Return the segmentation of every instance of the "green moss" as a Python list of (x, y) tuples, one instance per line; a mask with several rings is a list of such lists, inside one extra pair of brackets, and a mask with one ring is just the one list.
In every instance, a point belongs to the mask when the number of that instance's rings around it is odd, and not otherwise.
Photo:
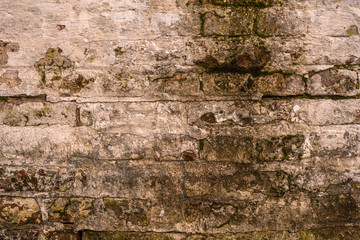
[(204, 85), (202, 81), (200, 79), (199, 84), (199, 89), (200, 91), (204, 91)]
[(92, 57), (87, 60), (91, 63), (95, 60), (95, 57)]
[(44, 71), (39, 71), (40, 77), (40, 81), (42, 84), (46, 84), (46, 75)]
[(174, 74), (170, 76), (159, 77), (152, 80), (154, 82), (159, 80), (163, 80), (170, 79), (175, 77), (175, 74)]
[(204, 139), (200, 139), (199, 142), (199, 151), (198, 155), (201, 156), (202, 156), (202, 154), (204, 150), (204, 142), (205, 140)]
[(282, 186), (275, 186), (277, 187), (272, 186), (270, 189), (270, 194), (276, 197), (281, 197), (285, 195), (286, 191), (284, 187)]
[(288, 190), (291, 192), (292, 191), (298, 187), (296, 183), (295, 185), (295, 178), (292, 174), (288, 174), (287, 177), (288, 186)]
[(54, 76), (52, 79), (52, 81), (58, 81), (62, 79), (62, 77), (60, 76)]
[(348, 36), (359, 35), (358, 27), (355, 25), (351, 25), (346, 31), (346, 32)]
[(315, 229), (302, 231), (297, 233), (297, 236), (299, 240), (351, 240), (360, 239), (360, 231), (359, 227), (328, 227), (330, 228)]
[[(276, 74), (281, 74), (285, 77), (290, 76), (294, 74), (293, 72), (285, 72), (281, 70), (267, 71), (263, 70), (266, 65), (271, 59), (271, 55), (270, 53), (263, 44), (259, 44), (254, 50), (254, 57), (250, 57), (246, 54), (239, 56), (233, 56), (233, 59), (231, 61), (223, 63), (219, 63), (217, 59), (210, 55), (207, 55), (204, 59), (193, 62), (198, 66), (204, 69), (209, 73), (229, 73), (250, 74), (255, 77), (271, 75)], [(254, 85), (254, 79), (249, 79), (247, 83), (248, 90)], [(227, 89), (227, 86), (222, 86), (226, 89)]]
[(305, 89), (307, 89), (308, 83), (308, 78), (304, 76), (303, 76), (302, 80), (303, 80), (305, 87)]
[(8, 97), (1, 97), (0, 95), (0, 102), (7, 102), (8, 101)]
[(119, 57), (123, 55), (125, 53), (123, 52), (121, 47), (116, 47), (118, 48), (114, 49), (115, 55), (115, 57)]
[(36, 222), (36, 220), (32, 218), (28, 218), (26, 221), (26, 224), (35, 224)]
[(216, 67), (209, 67), (207, 68), (209, 73), (239, 73), (244, 74), (248, 73), (254, 76), (270, 75), (269, 74), (269, 73), (264, 72), (261, 70), (265, 67), (263, 66), (256, 66), (242, 67), (234, 66), (233, 64), (229, 64), (225, 63), (226, 64), (222, 64)]
[(45, 56), (49, 58), (54, 58), (55, 56), (55, 51), (57, 51), (53, 48), (49, 48), (46, 53)]
[(150, 224), (150, 220), (148, 216), (145, 212), (144, 210), (141, 210), (137, 212), (133, 212), (127, 215), (127, 220), (129, 220), (132, 224), (140, 226), (146, 226)]
[(214, 5), (223, 6), (228, 6), (245, 7), (249, 7), (264, 8), (271, 7), (273, 4), (273, 0), (234, 0), (229, 2), (229, 1), (213, 0), (212, 0), (212, 4)]
[(257, 11), (254, 19), (253, 30), (254, 34), (259, 37), (262, 38), (268, 38), (273, 36), (271, 35), (269, 35), (261, 34), (258, 29), (259, 21), (259, 12)]
[(200, 27), (200, 36), (206, 37), (204, 36), (206, 36), (205, 33), (205, 17), (208, 12), (204, 12), (206, 13), (201, 13), (200, 16), (200, 24), (201, 22)]
[(354, 70), (355, 67), (359, 67), (360, 65), (358, 64), (346, 64), (342, 65), (334, 65), (334, 68), (337, 69), (341, 69)]
[[(53, 213), (56, 213), (60, 215), (60, 218), (63, 218), (68, 214), (66, 213), (71, 204), (70, 200), (68, 200), (62, 209), (53, 211)], [(71, 216), (67, 216), (66, 219), (69, 219), (70, 217)]]

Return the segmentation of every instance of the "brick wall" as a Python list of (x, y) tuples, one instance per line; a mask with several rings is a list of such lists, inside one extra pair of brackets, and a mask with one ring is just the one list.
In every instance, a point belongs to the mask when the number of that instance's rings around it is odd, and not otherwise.
[(360, 2), (356, 0), (86, 0), (1, 0), (0, 8), (0, 239), (43, 239), (188, 240), (275, 239), (288, 240), (331, 239), (360, 239), (360, 174), (359, 169), (360, 133), (359, 40)]

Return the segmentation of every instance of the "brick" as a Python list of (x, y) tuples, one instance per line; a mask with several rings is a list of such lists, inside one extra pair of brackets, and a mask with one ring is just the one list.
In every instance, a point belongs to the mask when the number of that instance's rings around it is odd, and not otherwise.
[(301, 160), (303, 151), (302, 148), (305, 138), (301, 135), (290, 135), (274, 137), (267, 139), (259, 139), (248, 137), (221, 136), (219, 135), (204, 141), (203, 152), (204, 159), (212, 161), (223, 161), (246, 162), (258, 161), (261, 162), (266, 161), (282, 161), (289, 160), (296, 161)]
[(306, 17), (304, 17), (305, 13), (299, 11), (299, 12), (294, 13), (290, 10), (285, 8), (276, 8), (269, 10), (263, 10), (259, 11), (256, 17), (255, 24), (256, 34), (257, 34), (263, 37), (278, 36), (284, 36), (305, 35), (307, 31)]
[(183, 194), (182, 183), (182, 179), (183, 173), (181, 164), (177, 163), (152, 161), (145, 161), (143, 162), (133, 161), (126, 162), (103, 164), (101, 170), (97, 171), (97, 178), (93, 180), (96, 184), (96, 189), (95, 193), (100, 191), (105, 196), (121, 198), (134, 198), (139, 199), (152, 198), (156, 198), (168, 196), (177, 196)]
[(81, 238), (79, 233), (69, 232), (63, 231), (60, 231), (56, 232), (51, 232), (46, 235), (47, 239), (52, 240), (80, 240)]
[(64, 169), (60, 169), (51, 168), (53, 169), (40, 168), (18, 167), (0, 167), (0, 191), (4, 192), (27, 191), (50, 192), (63, 192), (71, 190), (75, 181), (76, 172), (72, 170)]
[(322, 240), (329, 239), (329, 238), (336, 239), (345, 239), (347, 240), (359, 238), (360, 236), (359, 228), (357, 227), (333, 227), (331, 228), (326, 228), (302, 231), (296, 234), (299, 240), (303, 240), (311, 238)]
[[(288, 193), (300, 191), (296, 183), (296, 177), (290, 172), (285, 172), (281, 170), (275, 171), (260, 171), (253, 168), (248, 164), (240, 164), (210, 163), (201, 167), (193, 165), (186, 168), (185, 187), (187, 197), (194, 197), (207, 196), (212, 199), (223, 199), (221, 200), (234, 199), (243, 200), (247, 199), (252, 195), (265, 194), (269, 197), (281, 197)], [(216, 171), (211, 171), (217, 168), (222, 169), (222, 172)]]
[(309, 74), (309, 78), (307, 84), (308, 85), (307, 92), (312, 95), (334, 95), (349, 96), (358, 94), (359, 90), (358, 89), (358, 83), (357, 75), (356, 71), (349, 70), (345, 69), (339, 69), (333, 68), (317, 72), (313, 72)]
[(40, 208), (35, 199), (31, 198), (7, 197), (0, 197), (0, 224), (4, 226), (11, 224), (38, 224), (42, 223), (42, 219), (41, 215)]
[(20, 239), (27, 240), (31, 240), (38, 239), (39, 235), (40, 235), (39, 231), (30, 231), (12, 230), (14, 231), (9, 230), (5, 230), (5, 231), (0, 232), (0, 237), (1, 239), (14, 240)]
[(110, 211), (114, 213), (119, 220), (123, 220), (127, 223), (132, 223), (130, 224), (141, 226), (145, 226), (149, 225), (150, 221), (149, 210), (150, 205), (148, 201), (144, 200), (131, 201), (122, 199), (117, 199), (105, 198), (104, 203), (106, 211)]
[(81, 198), (57, 198), (53, 202), (49, 207), (48, 213), (49, 217), (49, 221), (54, 222), (74, 223), (80, 221), (84, 219), (93, 213), (93, 199)]
[(2, 110), (3, 110), (0, 114), (0, 122), (5, 125), (12, 126), (28, 126), (51, 125), (66, 125), (75, 126), (75, 104), (68, 103), (60, 104), (51, 104), (43, 102), (26, 102), (21, 104), (3, 103)]
[(252, 34), (253, 30), (254, 21), (255, 15), (253, 10), (244, 8), (244, 9), (231, 10), (222, 12), (221, 11), (207, 12), (202, 14), (201, 16), (203, 32), (201, 34), (205, 36), (237, 36), (248, 35)]

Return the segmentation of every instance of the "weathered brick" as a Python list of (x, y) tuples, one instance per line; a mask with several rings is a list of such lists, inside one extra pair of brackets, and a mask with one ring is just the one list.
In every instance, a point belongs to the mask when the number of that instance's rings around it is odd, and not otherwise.
[(307, 82), (307, 92), (312, 95), (334, 95), (349, 96), (358, 94), (359, 90), (358, 83), (357, 72), (355, 71), (344, 69), (339, 69), (334, 68), (316, 72), (312, 72), (309, 74), (309, 78)]
[(0, 238), (9, 239), (222, 239), (358, 239), (360, 190), (359, 175), (359, 63), (358, 30), (359, 2), (354, 0), (330, 1), (260, 0), (159, 0), (89, 1), (85, 4), (73, 1), (17, 1), (1, 1), (0, 34), (0, 161)]
[(8, 230), (4, 230), (0, 232), (0, 239), (12, 240), (16, 240), (20, 239), (25, 240), (33, 240), (38, 239), (39, 235), (40, 235), (40, 231), (29, 231), (23, 230), (25, 231), (19, 230), (12, 230), (14, 231)]
[(76, 121), (75, 117), (76, 111), (76, 105), (71, 103), (53, 104), (42, 102), (26, 102), (22, 104), (3, 103), (1, 108), (2, 110), (0, 114), (0, 123), (11, 126), (28, 126), (51, 125), (57, 125), (57, 124), (74, 126)]
[(354, 198), (349, 194), (345, 195), (344, 193), (340, 195), (328, 195), (317, 197), (312, 198), (311, 202), (313, 210), (316, 215), (319, 222), (324, 223), (329, 223), (349, 221), (356, 221), (360, 216), (360, 212), (358, 204)]
[(245, 8), (243, 9), (229, 10), (221, 11), (217, 10), (213, 12), (208, 12), (201, 14), (202, 25), (201, 34), (204, 36), (236, 36), (249, 35), (253, 33), (253, 28), (255, 15), (254, 11), (250, 9)]
[(50, 192), (56, 192), (54, 191), (63, 192), (68, 191), (72, 189), (74, 184), (75, 180), (76, 171), (70, 171), (67, 169), (54, 169), (38, 168), (4, 167), (0, 167), (0, 191), (3, 192), (26, 191)]
[(327, 228), (317, 229), (302, 231), (296, 234), (297, 238), (295, 238), (301, 240), (314, 239), (324, 240), (329, 239), (339, 240), (341, 239), (348, 240), (360, 238), (360, 231), (358, 227), (330, 227), (332, 228)]
[(270, 139), (260, 139), (249, 137), (244, 137), (222, 136), (219, 135), (207, 140), (202, 140), (204, 143), (202, 152), (204, 157), (204, 159), (212, 161), (224, 161), (245, 162), (260, 161), (258, 162), (275, 161), (283, 161), (288, 160), (297, 161), (302, 159), (302, 147), (304, 143), (304, 136), (300, 135), (290, 135), (268, 138)]
[(62, 231), (57, 231), (59, 232), (51, 232), (46, 235), (46, 239), (51, 240), (81, 240), (80, 234), (78, 233)]
[(274, 8), (270, 10), (263, 10), (259, 11), (256, 17), (255, 24), (255, 33), (263, 37), (278, 36), (304, 35), (306, 34), (307, 29), (307, 25), (305, 16), (305, 13), (299, 11), (295, 13), (289, 9), (281, 8)]
[(7, 197), (0, 197), (0, 224), (4, 226), (11, 224), (38, 224), (42, 223), (42, 219), (39, 205), (38, 204), (35, 199), (31, 198)]
[[(188, 152), (194, 154), (194, 159), (196, 158), (196, 154), (198, 147), (198, 142), (186, 135), (167, 134), (162, 135), (158, 134), (151, 136), (138, 136), (130, 134), (121, 134), (105, 133), (101, 135), (101, 140), (102, 144), (99, 151), (100, 158), (111, 159), (153, 159), (163, 161), (180, 160), (184, 160), (184, 152)], [(177, 123), (171, 122), (175, 125)]]
[[(261, 171), (254, 169), (252, 165), (248, 164), (209, 163), (205, 165), (194, 164), (186, 166), (185, 185), (186, 196), (193, 197), (207, 196), (212, 199), (220, 199), (224, 200), (231, 199), (235, 199), (242, 200), (247, 199), (252, 195), (260, 195), (264, 194), (268, 197), (281, 197), (288, 193), (300, 191), (300, 189), (296, 182), (298, 177), (290, 172), (285, 172), (281, 170), (273, 171)], [(217, 170), (221, 168), (221, 172)]]
[(150, 211), (149, 209), (150, 205), (148, 201), (144, 200), (131, 201), (122, 199), (117, 199), (105, 198), (104, 200), (105, 210), (113, 212), (119, 220), (123, 220), (128, 223), (129, 222), (134, 225), (145, 226), (149, 225), (150, 221), (150, 217), (149, 215)]
[(146, 161), (142, 162), (134, 161), (128, 162), (112, 163), (102, 165), (101, 170), (96, 173), (98, 177), (93, 180), (96, 184), (95, 193), (100, 191), (103, 195), (111, 197), (143, 199), (148, 198), (156, 198), (168, 196), (175, 196), (183, 194), (182, 183), (182, 179), (183, 173), (181, 165), (177, 162), (168, 162)]
[(204, 93), (215, 96), (218, 95), (222, 96), (226, 95), (233, 96), (242, 96), (250, 98), (260, 97), (263, 95), (274, 96), (299, 95), (305, 93), (304, 83), (302, 80), (301, 76), (281, 73), (262, 73), (260, 69), (252, 73), (256, 76), (251, 75), (251, 72), (240, 73), (216, 73), (210, 74), (208, 73), (203, 76)]
[(49, 214), (49, 221), (55, 222), (74, 223), (84, 219), (93, 213), (93, 199), (81, 198), (59, 198), (55, 199), (49, 207), (48, 216)]

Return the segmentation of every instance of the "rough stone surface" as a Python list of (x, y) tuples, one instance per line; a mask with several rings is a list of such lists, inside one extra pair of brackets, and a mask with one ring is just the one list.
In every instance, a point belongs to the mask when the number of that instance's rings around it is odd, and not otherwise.
[(0, 5), (0, 239), (79, 240), (83, 239), (146, 240), (323, 240), (360, 240), (360, 79), (360, 47), (359, 42), (360, 2), (355, 0), (66, 0), (1, 0)]

